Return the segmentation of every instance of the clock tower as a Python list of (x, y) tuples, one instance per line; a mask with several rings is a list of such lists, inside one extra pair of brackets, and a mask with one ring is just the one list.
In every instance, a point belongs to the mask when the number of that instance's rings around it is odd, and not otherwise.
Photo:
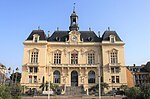
[(78, 31), (79, 30), (78, 23), (78, 17), (75, 11), (75, 7), (74, 6), (73, 12), (70, 17), (70, 23), (69, 30), (71, 31), (75, 31), (73, 30)]

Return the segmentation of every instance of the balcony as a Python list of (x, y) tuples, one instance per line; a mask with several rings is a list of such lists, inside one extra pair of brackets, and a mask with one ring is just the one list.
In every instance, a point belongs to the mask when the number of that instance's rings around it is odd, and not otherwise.
[(107, 65), (115, 67), (121, 66), (120, 63), (110, 63)]
[(87, 64), (52, 64), (49, 66), (54, 67), (98, 67), (100, 65), (96, 64), (89, 64), (91, 65)]
[(25, 65), (30, 66), (39, 66), (39, 63), (28, 63)]

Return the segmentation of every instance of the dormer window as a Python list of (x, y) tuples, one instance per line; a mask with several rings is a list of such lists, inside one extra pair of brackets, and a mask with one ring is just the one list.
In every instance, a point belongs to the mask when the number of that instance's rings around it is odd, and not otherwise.
[(110, 41), (111, 43), (115, 43), (115, 36), (114, 35), (110, 35)]
[(39, 41), (39, 37), (41, 37), (37, 34), (34, 34), (33, 37), (33, 42), (37, 43)]
[(36, 38), (35, 36), (34, 42), (37, 42), (38, 40), (37, 36)]

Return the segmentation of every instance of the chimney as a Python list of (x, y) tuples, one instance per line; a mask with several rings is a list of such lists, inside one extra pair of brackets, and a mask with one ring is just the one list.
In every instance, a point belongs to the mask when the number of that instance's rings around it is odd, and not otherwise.
[(48, 37), (50, 37), (50, 31), (48, 31)]
[(59, 31), (59, 27), (57, 27), (57, 31)]
[(108, 27), (108, 31), (110, 31), (110, 27)]
[(100, 39), (100, 31), (98, 31), (98, 36)]

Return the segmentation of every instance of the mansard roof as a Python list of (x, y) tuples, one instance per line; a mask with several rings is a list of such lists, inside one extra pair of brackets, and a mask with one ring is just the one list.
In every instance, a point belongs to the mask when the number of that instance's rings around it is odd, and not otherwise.
[(122, 41), (116, 32), (117, 31), (113, 31), (107, 30), (107, 32), (106, 30), (102, 36), (102, 41), (109, 41), (110, 39), (110, 35), (114, 35), (117, 42), (118, 41)]
[[(46, 40), (49, 42), (57, 42), (55, 41), (60, 42), (65, 42), (66, 38), (68, 41), (69, 37), (69, 32), (71, 31), (56, 31)], [(98, 37), (97, 36), (94, 32), (95, 31), (79, 31), (80, 34), (81, 32), (80, 38), (81, 42), (83, 38), (83, 42), (99, 42), (102, 40)]]
[(150, 61), (148, 62), (147, 63), (144, 67), (144, 69), (146, 69), (149, 73), (150, 71)]
[(68, 41), (69, 37), (69, 31), (56, 31), (46, 40), (49, 42), (57, 42), (55, 41), (60, 42), (65, 42), (66, 38), (67, 38)]
[(148, 61), (146, 65), (136, 66), (130, 66), (127, 68), (133, 70), (133, 72), (150, 72), (150, 60), (149, 63)]
[(33, 30), (30, 34), (26, 40), (33, 40), (33, 36), (34, 34), (38, 34), (40, 36), (39, 39), (40, 40), (47, 40), (46, 36), (43, 30)]

